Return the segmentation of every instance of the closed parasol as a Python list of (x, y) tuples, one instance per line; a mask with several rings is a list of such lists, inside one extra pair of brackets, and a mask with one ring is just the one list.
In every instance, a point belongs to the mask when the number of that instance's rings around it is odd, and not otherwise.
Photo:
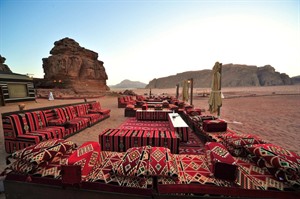
[(189, 89), (189, 84), (187, 80), (186, 79), (183, 83), (182, 92), (182, 99), (184, 102), (188, 101), (189, 97), (189, 91), (188, 93)]
[(220, 107), (222, 106), (221, 87), (221, 77), (222, 67), (222, 63), (216, 62), (213, 68), (212, 73), (212, 82), (211, 91), (209, 99), (209, 109), (210, 113), (213, 113), (218, 112), (218, 117), (220, 117)]

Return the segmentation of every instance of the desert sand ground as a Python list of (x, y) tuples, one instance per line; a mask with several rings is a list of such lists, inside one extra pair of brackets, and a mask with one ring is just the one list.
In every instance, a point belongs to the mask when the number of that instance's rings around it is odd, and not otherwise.
[[(292, 86), (253, 87), (237, 88), (227, 88), (221, 89), (224, 95), (223, 104), (221, 111), (221, 118), (226, 120), (231, 128), (239, 132), (255, 134), (268, 141), (294, 151), (300, 154), (300, 85), (294, 85)], [(106, 128), (117, 128), (122, 122), (126, 120), (124, 116), (124, 109), (117, 107), (117, 96), (108, 94), (103, 97), (87, 99), (90, 101), (100, 101), (102, 107), (111, 109), (111, 117), (67, 139), (73, 141), (79, 145), (87, 141), (98, 141), (98, 134)], [(83, 99), (61, 100), (48, 101), (47, 99), (37, 99), (37, 102), (25, 102), (26, 109), (30, 109), (40, 107), (67, 104), (84, 101)], [(192, 102), (194, 106), (206, 110), (203, 115), (211, 115), (208, 111), (208, 97), (202, 97), (202, 93), (208, 92), (209, 88), (205, 89), (199, 88), (194, 88), (194, 96)], [(2, 121), (0, 124), (0, 172), (6, 167), (5, 162), (6, 153), (4, 149), (4, 142), (2, 125)], [(154, 95), (164, 94), (175, 95), (175, 88), (169, 89), (152, 89), (151, 92)], [(18, 103), (12, 103), (0, 108), (0, 113), (14, 111), (18, 111)], [(135, 94), (149, 94), (150, 89), (134, 89)], [(112, 90), (116, 92), (125, 90), (124, 89), (119, 90)], [(0, 198), (4, 198), (4, 194), (0, 194)]]

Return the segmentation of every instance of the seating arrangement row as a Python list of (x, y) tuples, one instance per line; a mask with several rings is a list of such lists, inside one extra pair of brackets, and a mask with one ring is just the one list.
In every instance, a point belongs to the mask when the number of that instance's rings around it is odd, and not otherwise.
[[(270, 176), (268, 180), (276, 182), (278, 187), (282, 183), (288, 184), (291, 186), (300, 186), (300, 155), (292, 151), (290, 151), (277, 145), (270, 143), (262, 139), (255, 135), (236, 132), (227, 127), (227, 122), (224, 120), (216, 118), (212, 116), (205, 116), (200, 113), (184, 111), (187, 122), (194, 131), (198, 133), (204, 142), (213, 143), (220, 146), (216, 147), (216, 154), (222, 155), (224, 158), (225, 150), (236, 159), (237, 163), (243, 165), (239, 169), (239, 173), (238, 180), (240, 184), (247, 182), (252, 188), (259, 187), (263, 189), (264, 187), (258, 184), (253, 183), (258, 179), (252, 175), (252, 171), (262, 169), (264, 176)], [(226, 170), (228, 171), (235, 167), (231, 165)], [(223, 149), (220, 145), (224, 145)], [(256, 177), (260, 180), (262, 178)], [(218, 162), (222, 162), (219, 159)], [(222, 165), (223, 169), (224, 165)], [(254, 179), (256, 180), (249, 180)]]
[(50, 107), (5, 113), (2, 114), (2, 120), (4, 136), (5, 149), (7, 153), (11, 153), (37, 143), (54, 138), (59, 139), (66, 138), (96, 123), (108, 118), (110, 115), (110, 109), (102, 109), (100, 102), (92, 101), (94, 102), (88, 102), (52, 107)]
[[(21, 195), (28, 199), (31, 193), (27, 189), (33, 189), (37, 195), (47, 199), (49, 194), (58, 198), (64, 198), (66, 193), (73, 196), (92, 198), (118, 198), (121, 194), (123, 198), (181, 198), (183, 194), (188, 194), (189, 198), (199, 198), (198, 194), (221, 198), (225, 197), (236, 198), (299, 198), (299, 191), (288, 187), (285, 183), (276, 180), (264, 174), (262, 169), (250, 167), (246, 170), (245, 163), (238, 159), (233, 158), (222, 144), (214, 142), (206, 143), (206, 155), (178, 154), (172, 154), (168, 148), (150, 146), (132, 147), (123, 152), (105, 151), (101, 150), (99, 143), (90, 141), (83, 143), (79, 148), (74, 142), (58, 139), (52, 139), (13, 153), (11, 157), (15, 161), (3, 172), (7, 174), (4, 183), (7, 194), (14, 199)], [(248, 177), (236, 180), (236, 173), (249, 171), (253, 172), (253, 177), (260, 176), (255, 180)]]

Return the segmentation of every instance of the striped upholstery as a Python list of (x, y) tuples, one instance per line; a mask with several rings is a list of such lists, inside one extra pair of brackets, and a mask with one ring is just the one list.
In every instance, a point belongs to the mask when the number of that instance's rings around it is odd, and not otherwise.
[(19, 150), (31, 145), (36, 144), (42, 141), (50, 139), (62, 139), (88, 127), (92, 125), (97, 122), (109, 117), (109, 114), (93, 113), (87, 113), (90, 108), (90, 103), (84, 103), (84, 104), (72, 106), (73, 105), (58, 108), (54, 108), (46, 110), (35, 110), (23, 112), (15, 112), (2, 116), (3, 132), (4, 133), (5, 147), (7, 153), (11, 153), (17, 150)]
[(89, 125), (90, 125), (97, 122), (103, 118), (103, 117), (101, 114), (97, 113), (90, 113), (88, 112), (89, 106), (89, 104), (81, 104), (83, 105), (79, 105), (75, 106), (75, 107), (78, 117), (84, 118), (88, 118), (89, 120)]
[(100, 102), (92, 102), (88, 105), (90, 105), (88, 112), (89, 113), (99, 113), (103, 115), (110, 115), (111, 110), (109, 109), (103, 109), (101, 106)]

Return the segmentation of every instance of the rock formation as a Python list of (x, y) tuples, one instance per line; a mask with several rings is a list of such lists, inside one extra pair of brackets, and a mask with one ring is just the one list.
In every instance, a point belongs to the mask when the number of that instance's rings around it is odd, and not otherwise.
[(12, 73), (12, 72), (9, 67), (5, 64), (4, 63), (6, 59), (4, 56), (3, 58), (0, 54), (0, 71), (7, 72), (8, 73)]
[[(292, 80), (287, 74), (276, 72), (272, 66), (268, 65), (261, 67), (247, 65), (231, 64), (224, 64), (222, 70), (222, 87), (234, 87), (257, 86), (287, 85), (293, 84)], [(194, 79), (194, 87), (203, 88), (209, 88), (211, 84), (211, 70), (202, 70), (198, 71), (190, 71), (176, 74), (171, 76), (154, 79), (150, 81), (146, 88), (172, 88), (184, 80), (192, 78)]]
[(148, 85), (139, 81), (133, 81), (126, 79), (124, 80), (118, 84), (110, 86), (110, 88), (145, 88), (146, 85)]
[(64, 88), (73, 88), (77, 93), (92, 92), (94, 93), (107, 91), (110, 88), (106, 85), (106, 81), (108, 78), (102, 61), (98, 60), (98, 53), (92, 51), (84, 48), (79, 45), (75, 40), (68, 38), (64, 38), (54, 43), (54, 46), (50, 52), (51, 56), (47, 58), (43, 58), (44, 79), (49, 82), (49, 81), (54, 82), (58, 84), (64, 84)]
[(292, 77), (292, 80), (293, 84), (300, 84), (300, 75), (298, 76)]

